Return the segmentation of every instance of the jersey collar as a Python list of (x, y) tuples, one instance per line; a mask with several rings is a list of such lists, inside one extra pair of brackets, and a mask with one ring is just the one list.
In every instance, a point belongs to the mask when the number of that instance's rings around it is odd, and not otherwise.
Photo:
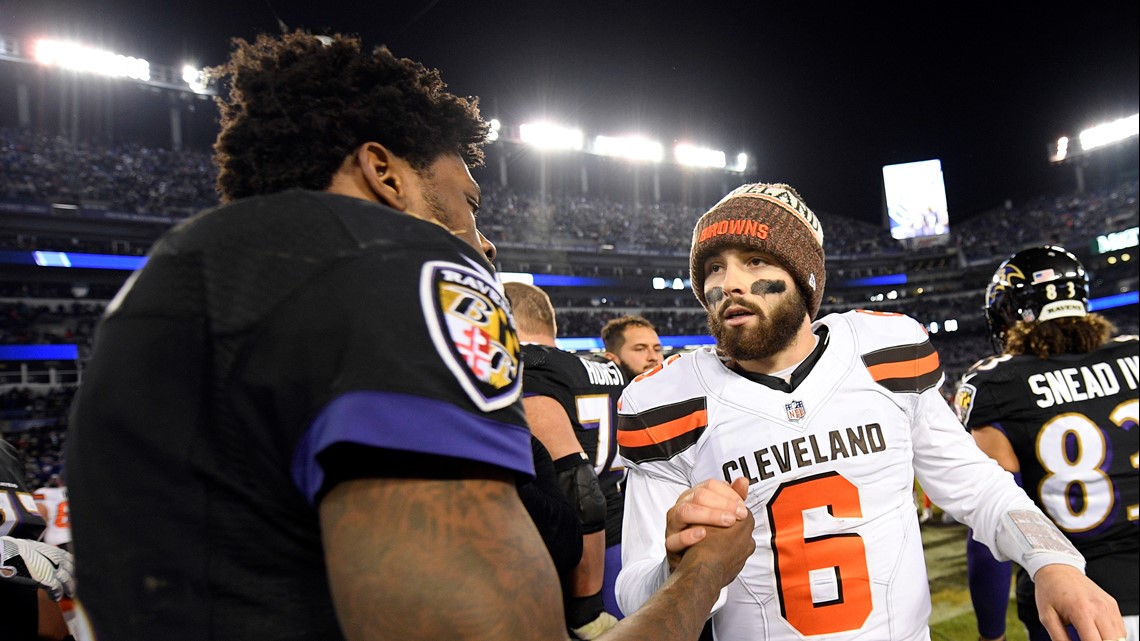
[(829, 327), (821, 324), (813, 330), (819, 339), (813, 350), (795, 369), (791, 374), (790, 381), (786, 381), (782, 378), (760, 373), (749, 372), (743, 369), (734, 361), (725, 363), (732, 371), (747, 379), (775, 390), (787, 393), (793, 392), (803, 381), (821, 358), (829, 343)]

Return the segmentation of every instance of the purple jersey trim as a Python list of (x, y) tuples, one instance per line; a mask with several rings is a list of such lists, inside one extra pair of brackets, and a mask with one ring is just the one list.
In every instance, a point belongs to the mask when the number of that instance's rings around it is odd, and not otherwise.
[(325, 475), (315, 457), (326, 448), (337, 443), (352, 443), (374, 447), (462, 458), (499, 466), (534, 477), (534, 468), (529, 431), (526, 427), (502, 422), (468, 412), (444, 401), (406, 394), (372, 391), (344, 393), (326, 405), (301, 439), (294, 456), (292, 474), (294, 482), (312, 504), (324, 481)]

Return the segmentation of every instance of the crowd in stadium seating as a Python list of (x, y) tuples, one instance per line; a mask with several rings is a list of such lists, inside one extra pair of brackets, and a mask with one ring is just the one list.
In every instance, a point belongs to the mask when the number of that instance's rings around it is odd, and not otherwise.
[(0, 394), (0, 423), (7, 427), (3, 438), (21, 451), (29, 488), (44, 487), (53, 474), (60, 474), (62, 467), (62, 448), (66, 433), (68, 410), (75, 390), (75, 386), (63, 386), (46, 389), (33, 389), (25, 387), (11, 388)]
[(100, 302), (59, 304), (53, 305), (29, 304), (23, 301), (10, 302), (0, 302), (0, 344), (76, 344), (89, 347), (93, 335), (95, 324), (106, 306)]
[[(182, 217), (217, 203), (209, 153), (149, 148), (134, 144), (100, 147), (29, 132), (0, 128), (0, 200), (11, 202), (65, 202), (88, 208)], [(686, 278), (685, 258), (699, 208), (670, 203), (624, 203), (591, 196), (528, 193), (486, 184), (480, 222), (505, 255), (512, 248), (549, 248), (676, 256), (677, 270), (646, 269), (645, 275)], [(953, 272), (961, 258), (997, 260), (1024, 246), (1049, 241), (1085, 246), (1094, 235), (1137, 225), (1137, 181), (1133, 179), (1111, 189), (1061, 197), (1051, 196), (1001, 207), (976, 218), (984, 223), (955, 227), (949, 246), (906, 253), (914, 272)], [(83, 296), (65, 283), (0, 282), (0, 344), (76, 343), (86, 354), (97, 319), (117, 287), (104, 284), (83, 285)], [(862, 294), (836, 294), (822, 313), (860, 307), (902, 312), (924, 322), (958, 319), (959, 331), (931, 335), (951, 382), (976, 360), (992, 352), (981, 311), (981, 292), (953, 279), (929, 289), (951, 295), (878, 302), (851, 299)], [(596, 336), (606, 320), (634, 311), (647, 317), (662, 335), (707, 334), (706, 316), (688, 290), (655, 293), (651, 302), (633, 296), (555, 295), (560, 336)], [(40, 486), (58, 469), (67, 409), (74, 384), (43, 390), (9, 386), (0, 396), (0, 427), (21, 428), (5, 436), (21, 448), (28, 460), (30, 484)], [(821, 212), (828, 252), (840, 279), (875, 275), (891, 267), (860, 265), (858, 257), (904, 254), (899, 245), (875, 225)], [(19, 235), (6, 229), (0, 236), (0, 248), (138, 254), (147, 249), (139, 243), (101, 241), (54, 235)], [(1094, 289), (1125, 283), (1135, 290), (1135, 263), (1102, 266), (1093, 274)], [(561, 273), (598, 276), (629, 275), (618, 269), (570, 262)], [(1126, 334), (1138, 331), (1134, 306), (1107, 314)], [(544, 265), (530, 265), (529, 271), (542, 272)]]
[(213, 184), (214, 171), (208, 152), (178, 151), (129, 143), (108, 147), (81, 142), (73, 144), (67, 139), (24, 130), (5, 128), (0, 131), (0, 197), (69, 203), (127, 212), (178, 212), (190, 214), (217, 201)]
[(1044, 242), (1052, 242), (1066, 245), (1078, 241), (1084, 243), (1099, 234), (1136, 225), (1138, 181), (1130, 180), (1108, 189), (1056, 196), (1041, 196), (1016, 206), (1011, 203), (984, 216), (984, 224), (963, 226), (955, 231), (955, 244), (974, 256), (1004, 256), (1019, 248)]
[[(214, 172), (208, 152), (187, 150), (177, 152), (133, 144), (104, 147), (80, 143), (74, 145), (64, 138), (0, 127), (0, 198), (73, 203), (89, 207), (144, 213), (186, 215), (215, 204)], [(680, 253), (687, 251), (694, 222), (702, 212), (701, 208), (669, 203), (644, 203), (639, 207), (594, 196), (548, 194), (544, 201), (540, 196), (490, 184), (485, 187), (481, 223), (490, 237), (503, 246), (596, 248), (607, 245), (632, 251), (648, 250)], [(1008, 203), (977, 218), (982, 224), (956, 226), (952, 233), (954, 245), (974, 256), (1001, 256), (1028, 244), (1052, 241), (1064, 243), (1088, 238), (1136, 217), (1137, 180), (1132, 180), (1110, 189), (1063, 196), (1043, 196), (1024, 203)], [(902, 252), (898, 245), (879, 226), (827, 212), (817, 212), (826, 231), (828, 255), (834, 257)]]

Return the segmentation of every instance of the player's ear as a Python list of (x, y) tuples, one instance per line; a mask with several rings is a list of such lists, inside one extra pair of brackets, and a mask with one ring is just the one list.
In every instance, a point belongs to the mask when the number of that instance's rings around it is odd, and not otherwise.
[(393, 154), (382, 144), (375, 142), (366, 142), (356, 150), (355, 161), (365, 183), (380, 202), (399, 211), (408, 211), (408, 188), (410, 184), (408, 173), (411, 169), (406, 163)]
[(612, 362), (616, 363), (620, 365), (620, 360), (617, 355), (610, 352), (606, 351), (603, 355), (606, 359)]

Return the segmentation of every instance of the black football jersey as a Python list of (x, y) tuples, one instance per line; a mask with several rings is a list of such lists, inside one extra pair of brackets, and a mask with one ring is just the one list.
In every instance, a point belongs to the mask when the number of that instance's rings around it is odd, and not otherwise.
[(523, 345), (523, 395), (528, 396), (547, 396), (556, 399), (567, 413), (583, 450), (592, 462), (607, 500), (606, 537), (607, 547), (621, 543), (621, 521), (624, 503), (620, 485), (625, 471), (617, 457), (616, 424), (616, 405), (625, 383), (620, 367), (611, 361), (600, 361), (578, 356), (555, 348), (533, 344)]
[[(316, 504), (343, 471), (339, 466), (322, 467), (322, 452), (351, 450), (361, 458), (399, 451), (471, 460), (533, 475), (530, 435), (521, 406), (520, 346), (500, 282), (482, 255), (440, 227), (363, 200), (306, 190), (247, 199), (198, 215), (168, 232), (106, 310), (73, 410), (67, 460), (81, 599), (100, 638), (202, 641), (228, 639), (333, 640), (342, 638), (329, 591)], [(363, 465), (383, 477), (382, 465)]]
[(1140, 489), (1137, 462), (1140, 440), (1138, 388), (1140, 360), (1137, 337), (1120, 337), (1087, 354), (1066, 354), (1043, 360), (1033, 355), (997, 356), (979, 361), (963, 378), (954, 403), (966, 428), (991, 426), (1002, 431), (1010, 442), (1019, 461), (1024, 489), (1080, 550), (1088, 561), (1087, 574), (1116, 598), (1125, 614), (1136, 614), (1140, 570), (1138, 516)]

